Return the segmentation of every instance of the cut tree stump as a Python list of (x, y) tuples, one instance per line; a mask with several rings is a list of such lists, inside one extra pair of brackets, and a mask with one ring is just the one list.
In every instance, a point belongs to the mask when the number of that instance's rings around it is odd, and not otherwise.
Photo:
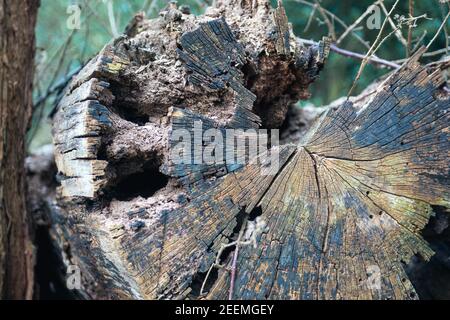
[(442, 70), (448, 63), (432, 68), (418, 64), (422, 49), (375, 90), (354, 103), (352, 99), (326, 109), (306, 134), (270, 150), (270, 154), (279, 156), (279, 169), (272, 175), (261, 175), (261, 169), (269, 165), (261, 154), (258, 162), (246, 165), (224, 164), (174, 164), (168, 154), (177, 141), (172, 139), (173, 130), (182, 129), (195, 136), (194, 121), (201, 120), (204, 130), (212, 128), (222, 132), (228, 129), (277, 128), (282, 125), (289, 107), (299, 99), (309, 98), (307, 87), (316, 78), (328, 55), (329, 43), (327, 38), (316, 47), (305, 47), (293, 35), (280, 2), (277, 9), (271, 9), (266, 1), (232, 1), (221, 1), (199, 18), (180, 12), (173, 3), (155, 20), (146, 20), (139, 14), (129, 26), (125, 35), (111, 43), (76, 76), (68, 87), (54, 118), (54, 151), (60, 184), (57, 205), (51, 207), (54, 222), (53, 235), (67, 264), (80, 266), (82, 277), (81, 295), (86, 298), (187, 299), (226, 299), (230, 293), (230, 273), (235, 247), (230, 245), (241, 235), (252, 238), (251, 244), (238, 244), (232, 299), (416, 299), (417, 295), (404, 269), (414, 255), (426, 260), (434, 254), (420, 234), (432, 215), (434, 206), (449, 208), (448, 122), (449, 95), (444, 89)]

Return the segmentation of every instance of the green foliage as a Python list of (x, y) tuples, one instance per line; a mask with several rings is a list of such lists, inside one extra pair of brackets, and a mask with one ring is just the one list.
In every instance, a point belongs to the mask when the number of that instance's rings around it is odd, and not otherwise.
[[(106, 0), (41, 0), (36, 30), (37, 44), (34, 98), (36, 102), (59, 82), (63, 81), (67, 74), (81, 66), (99, 51), (113, 36)], [(320, 78), (311, 88), (312, 96), (310, 101), (316, 105), (324, 105), (341, 96), (346, 95), (358, 70), (361, 61), (332, 53)], [(296, 35), (306, 39), (320, 40), (323, 36), (328, 34), (328, 28), (318, 10), (314, 12), (309, 28), (305, 30), (313, 8), (296, 0), (283, 0), (287, 14)], [(422, 19), (414, 30), (412, 39), (416, 39), (426, 32), (425, 37), (421, 40), (423, 44), (427, 44), (435, 34), (448, 10), (447, 4), (440, 4), (439, 0), (415, 1), (414, 16), (426, 13), (430, 20)], [(159, 0), (111, 0), (113, 5), (114, 17), (118, 30), (122, 31), (136, 12), (143, 10), (147, 12), (147, 16), (155, 17), (161, 9), (167, 5), (167, 1)], [(321, 6), (343, 20), (347, 25), (351, 25), (374, 1), (370, 0), (321, 0)], [(49, 122), (46, 120), (56, 97), (52, 96), (35, 111), (29, 137), (31, 150), (51, 141)], [(405, 58), (405, 47), (392, 35), (377, 52), (377, 56), (392, 61)], [(389, 70), (368, 65), (358, 83), (355, 94), (362, 90), (375, 79)], [(71, 16), (67, 11), (68, 6), (78, 4), (81, 9), (81, 25), (79, 30), (72, 30), (67, 27), (67, 19)], [(368, 50), (358, 42), (349, 34), (339, 46), (346, 49), (364, 54)], [(193, 13), (200, 14), (212, 0), (184, 0), (177, 3), (189, 5)], [(357, 32), (363, 39), (372, 43), (378, 34), (378, 30), (368, 30), (363, 20)], [(446, 47), (445, 35), (442, 31), (429, 51)], [(408, 0), (401, 0), (398, 9), (394, 12), (400, 15), (408, 16)], [(345, 29), (334, 20), (336, 32), (339, 36)], [(395, 1), (385, 0), (386, 7), (390, 8)], [(404, 37), (407, 38), (407, 28), (403, 27), (401, 31)], [(393, 29), (388, 26), (385, 35)], [(437, 60), (440, 56), (435, 56), (429, 59)], [(276, 6), (276, 1), (272, 0), (272, 5)], [(445, 29), (449, 28), (448, 21)], [(314, 0), (307, 1), (314, 4)]]

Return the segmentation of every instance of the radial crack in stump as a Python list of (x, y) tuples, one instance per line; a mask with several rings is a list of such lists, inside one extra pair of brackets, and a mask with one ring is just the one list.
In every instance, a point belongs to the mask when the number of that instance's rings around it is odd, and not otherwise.
[[(381, 86), (371, 101), (356, 110), (348, 101), (336, 109), (329, 109), (296, 147), (294, 154), (280, 171), (258, 204), (262, 210), (260, 218), (267, 222), (268, 231), (260, 236), (256, 248), (246, 246), (240, 249), (235, 287), (235, 298), (246, 299), (416, 299), (417, 295), (405, 272), (406, 265), (414, 255), (427, 260), (434, 254), (420, 234), (432, 214), (432, 204), (449, 208), (448, 113), (450, 97), (441, 88), (444, 83), (441, 70), (429, 71), (417, 63), (418, 54)], [(228, 273), (223, 272), (209, 294), (209, 298), (226, 298), (229, 285)], [(249, 184), (247, 188), (251, 190), (257, 185)]]

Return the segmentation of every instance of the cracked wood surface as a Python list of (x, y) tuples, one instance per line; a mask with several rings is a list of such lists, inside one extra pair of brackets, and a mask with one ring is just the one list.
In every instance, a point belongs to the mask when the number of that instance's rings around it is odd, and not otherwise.
[[(306, 87), (317, 75), (329, 50), (327, 40), (317, 48), (305, 49), (291, 36), (280, 38), (286, 31), (280, 7), (274, 13), (263, 0), (255, 2), (240, 1), (238, 10), (226, 10), (229, 1), (219, 2), (218, 7), (199, 19), (183, 14), (171, 5), (157, 21), (140, 20), (139, 32), (132, 38), (120, 39), (109, 45), (71, 83), (54, 119), (55, 156), (61, 179), (57, 232), (70, 243), (71, 262), (82, 266), (83, 293), (90, 298), (143, 298), (147, 299), (198, 298), (198, 289), (222, 245), (233, 241), (247, 219), (253, 219), (256, 211), (267, 226), (257, 239), (257, 246), (240, 246), (234, 290), (235, 299), (415, 299), (417, 295), (404, 270), (413, 255), (429, 260), (433, 253), (420, 234), (433, 212), (432, 205), (448, 207), (448, 116), (449, 97), (441, 87), (444, 82), (441, 70), (425, 68), (418, 63), (419, 53), (381, 85), (371, 99), (356, 107), (347, 101), (326, 111), (299, 141), (274, 148), (269, 153), (279, 155), (280, 167), (275, 175), (261, 175), (260, 169), (268, 164), (264, 154), (260, 155), (261, 164), (237, 165), (173, 165), (168, 156), (171, 130), (183, 128), (193, 133), (193, 120), (201, 120), (205, 129), (273, 127), (275, 119), (284, 118), (288, 105), (305, 96)], [(122, 200), (116, 190), (118, 183), (148, 169), (154, 170), (148, 184), (162, 172), (168, 183), (150, 196), (135, 196)], [(207, 298), (228, 298), (229, 273), (221, 268), (209, 285)], [(283, 82), (269, 83), (274, 88), (269, 93), (266, 87), (275, 74), (283, 75)], [(231, 256), (223, 255), (223, 264), (231, 264)], [(248, 28), (257, 21), (257, 28)]]

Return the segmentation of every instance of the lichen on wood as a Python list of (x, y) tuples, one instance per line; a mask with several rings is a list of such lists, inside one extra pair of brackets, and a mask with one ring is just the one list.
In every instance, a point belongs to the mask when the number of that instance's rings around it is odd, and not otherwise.
[[(441, 89), (444, 82), (441, 69), (421, 66), (418, 62), (422, 50), (379, 86), (376, 92), (354, 104), (349, 100), (327, 109), (298, 141), (292, 140), (268, 152), (279, 156), (279, 168), (275, 175), (260, 175), (261, 168), (267, 165), (265, 154), (259, 154), (260, 160), (246, 165), (174, 165), (169, 156), (172, 130), (184, 129), (193, 134), (195, 120), (201, 121), (204, 129), (276, 128), (282, 124), (289, 106), (299, 98), (308, 98), (307, 87), (317, 76), (329, 52), (329, 42), (326, 38), (318, 47), (306, 48), (293, 36), (282, 8), (270, 9), (267, 2), (261, 1), (219, 1), (217, 6), (198, 18), (181, 12), (172, 4), (155, 20), (135, 19), (127, 35), (107, 46), (70, 84), (54, 118), (55, 157), (61, 179), (57, 215), (63, 222), (56, 225), (59, 236), (70, 242), (72, 263), (81, 264), (84, 277), (83, 295), (96, 298), (142, 298), (146, 299), (227, 298), (230, 283), (228, 270), (222, 269), (209, 279), (204, 279), (223, 245), (234, 241), (247, 221), (249, 226), (257, 216), (266, 226), (256, 239), (256, 246), (241, 246), (237, 258), (233, 297), (237, 299), (406, 299), (418, 297), (403, 268), (414, 255), (428, 260), (433, 254), (420, 234), (433, 212), (432, 205), (448, 207), (448, 93)], [(156, 178), (165, 182), (149, 194), (123, 196), (118, 186), (125, 181), (129, 189), (140, 174), (151, 178), (137, 187), (144, 189)], [(199, 296), (200, 285), (208, 280), (207, 296)], [(224, 265), (231, 265), (231, 254), (218, 257)]]

